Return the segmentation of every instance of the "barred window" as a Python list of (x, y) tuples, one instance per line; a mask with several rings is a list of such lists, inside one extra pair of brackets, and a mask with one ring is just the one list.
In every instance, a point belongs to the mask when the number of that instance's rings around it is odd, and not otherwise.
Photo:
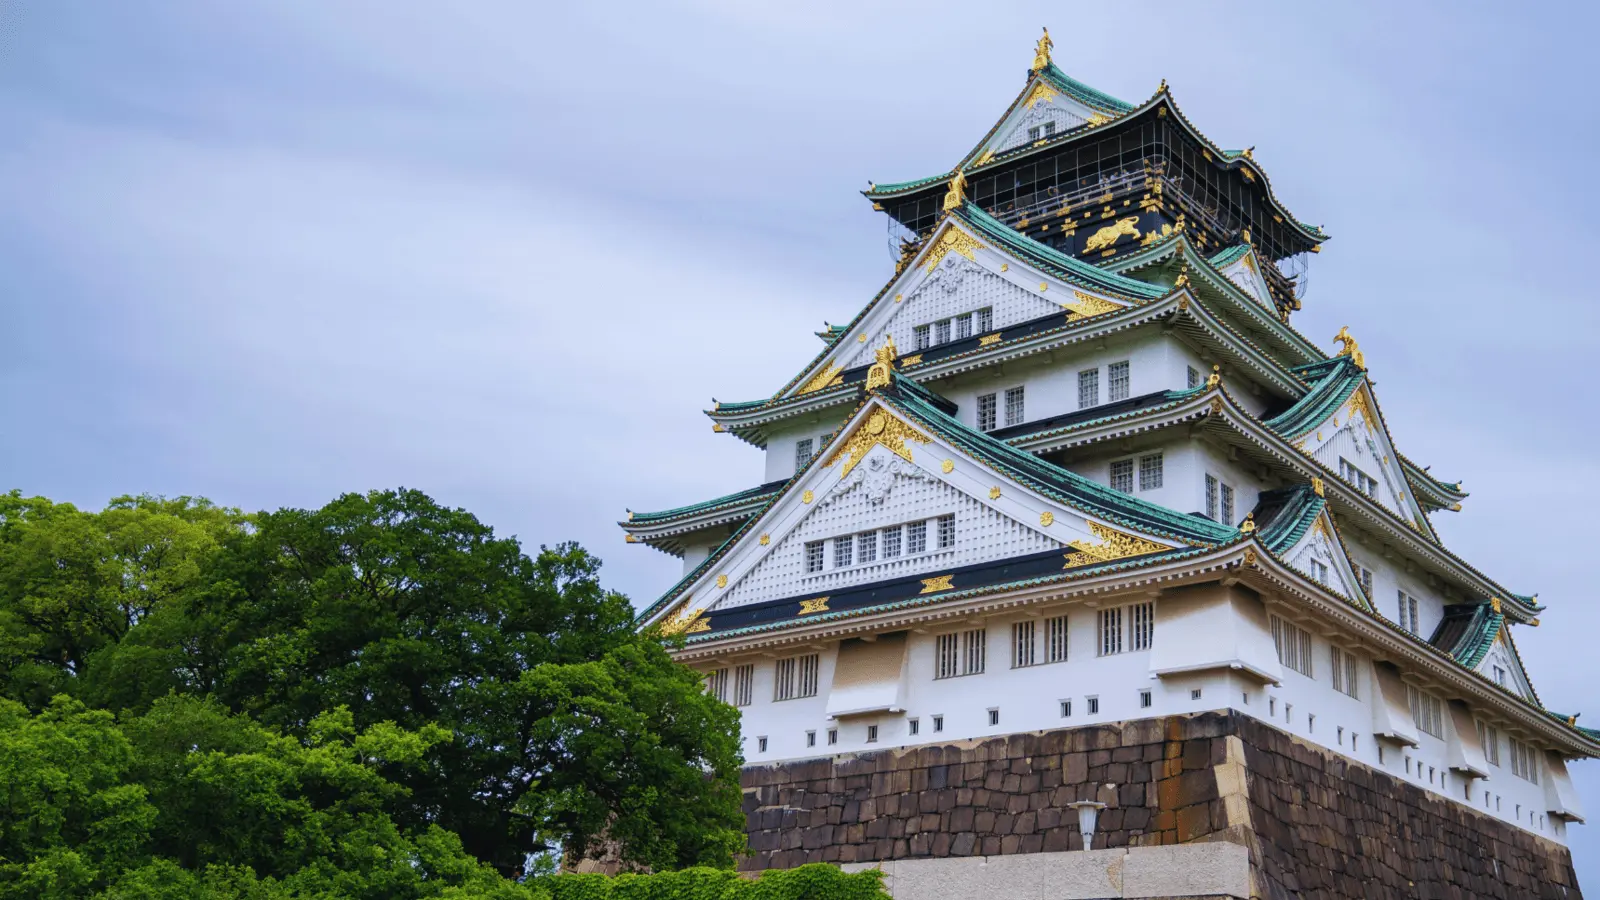
[(1353, 484), (1365, 495), (1376, 498), (1378, 483), (1376, 479), (1372, 477), (1345, 458), (1340, 457), (1340, 475), (1346, 480)]
[(1488, 763), (1497, 767), (1501, 765), (1499, 737), (1498, 730), (1479, 720), (1476, 724), (1481, 746), (1483, 750)]
[(986, 432), (994, 430), (997, 426), (997, 394), (992, 393), (978, 396), (977, 401), (977, 427), (979, 431)]
[(1223, 482), (1220, 489), (1221, 501), (1221, 520), (1223, 524), (1232, 524), (1235, 520), (1235, 493), (1233, 487)]
[(972, 334), (972, 328), (973, 316), (970, 314), (965, 314), (954, 317), (954, 339), (959, 340), (969, 338)]
[(727, 668), (720, 668), (707, 673), (706, 683), (707, 691), (711, 696), (720, 701), (728, 702), (729, 672)]
[(777, 660), (774, 699), (780, 701), (816, 696), (818, 685), (819, 654), (811, 654), (802, 656)]
[(1417, 599), (1402, 590), (1397, 591), (1399, 615), (1398, 624), (1402, 629), (1414, 634), (1419, 634), (1418, 611)]
[(1539, 770), (1536, 752), (1533, 746), (1511, 738), (1510, 742), (1511, 767), (1514, 775), (1535, 784), (1539, 784)]
[(751, 705), (753, 696), (754, 664), (747, 664), (736, 667), (734, 671), (734, 687), (732, 705), (742, 707)]
[(1046, 620), (1046, 661), (1051, 663), (1064, 661), (1068, 660), (1069, 642), (1068, 616), (1062, 615)]
[(993, 322), (992, 308), (987, 307), (976, 310), (977, 324), (976, 330), (978, 334), (991, 330)]
[(937, 537), (939, 549), (947, 549), (953, 547), (955, 542), (955, 514), (947, 514), (937, 518)]
[(1309, 564), (1313, 579), (1319, 583), (1325, 585), (1329, 584), (1329, 570), (1327, 564), (1315, 559), (1309, 559)]
[(1005, 390), (1005, 421), (1008, 426), (1021, 423), (1024, 419), (1024, 387), (1020, 386)]
[(926, 549), (926, 536), (927, 524), (925, 520), (906, 524), (906, 551), (908, 555), (923, 553)]
[(877, 541), (878, 536), (876, 531), (861, 532), (857, 537), (857, 557), (859, 562), (864, 563), (872, 562), (876, 559)]
[(799, 473), (810, 461), (813, 454), (813, 439), (809, 438), (804, 438), (796, 442), (795, 461), (795, 471)]
[(1100, 610), (1098, 614), (1100, 639), (1098, 656), (1114, 655), (1123, 652), (1122, 617), (1122, 607)]
[(1110, 465), (1110, 487), (1115, 490), (1132, 494), (1134, 487), (1133, 475), (1134, 467), (1132, 459), (1113, 461)]
[(1331, 678), (1334, 689), (1353, 698), (1358, 698), (1357, 679), (1357, 658), (1352, 654), (1334, 645), (1331, 649)]
[(1352, 563), (1352, 568), (1364, 593), (1371, 599), (1372, 594), (1372, 570), (1358, 564)]
[(1493, 666), (1493, 678), (1496, 684), (1503, 686), (1507, 686), (1507, 670), (1500, 666)]
[(1218, 494), (1219, 484), (1218, 479), (1208, 473), (1205, 477), (1205, 515), (1214, 521), (1220, 521), (1218, 506)]
[(824, 565), (824, 541), (815, 541), (805, 543), (805, 570), (807, 574), (822, 572)]
[(1163, 484), (1163, 454), (1157, 453), (1139, 457), (1139, 487), (1141, 491), (1161, 488)]
[(968, 675), (981, 673), (985, 670), (986, 660), (986, 629), (975, 629), (963, 632), (962, 637), (964, 665), (964, 674)]
[(1153, 644), (1154, 619), (1152, 602), (1145, 602), (1129, 606), (1131, 616), (1130, 627), (1130, 642), (1132, 650), (1149, 650)]
[(928, 349), (930, 345), (930, 325), (919, 325), (914, 327), (914, 348), (919, 351)]
[[(974, 629), (963, 632), (939, 635), (936, 639), (936, 668), (935, 677), (941, 679), (982, 673), (985, 669), (986, 629)], [(935, 717), (936, 730), (940, 730), (940, 719)]]
[(1271, 628), (1280, 663), (1290, 669), (1314, 678), (1312, 657), (1313, 647), (1311, 635), (1306, 631), (1274, 615), (1270, 619)]
[(834, 557), (833, 564), (835, 568), (850, 566), (853, 562), (854, 541), (852, 535), (846, 535), (834, 539)]
[(935, 333), (934, 344), (944, 344), (950, 342), (951, 338), (951, 331), (952, 323), (950, 319), (943, 319), (934, 323), (934, 331)]
[(1100, 710), (1099, 698), (1096, 696), (1087, 696), (1086, 701), (1087, 713), (1091, 715), (1097, 715)]
[(1107, 370), (1108, 390), (1108, 402), (1115, 402), (1127, 399), (1130, 394), (1130, 364), (1127, 360), (1108, 364)]
[(1444, 738), (1443, 713), (1443, 705), (1439, 699), (1411, 685), (1407, 685), (1407, 691), (1414, 723), (1418, 729), (1437, 738)]
[(1081, 410), (1099, 405), (1099, 368), (1081, 370), (1078, 374), (1078, 406)]
[(897, 558), (901, 555), (902, 526), (894, 526), (882, 530), (882, 558), (887, 559)]
[(1200, 373), (1193, 367), (1186, 367), (1187, 383), (1187, 388), (1192, 389), (1199, 386), (1201, 383)]
[(1036, 663), (1035, 646), (1035, 629), (1036, 624), (1033, 620), (1029, 620), (1012, 624), (1012, 667), (1017, 668), (1031, 666)]

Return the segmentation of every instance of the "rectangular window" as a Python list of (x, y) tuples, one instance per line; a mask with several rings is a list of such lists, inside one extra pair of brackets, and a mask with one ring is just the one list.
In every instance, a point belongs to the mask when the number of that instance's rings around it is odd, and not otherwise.
[(805, 572), (808, 574), (822, 572), (824, 565), (824, 548), (825, 542), (821, 541), (806, 542), (805, 549)]
[(753, 697), (754, 664), (747, 664), (736, 667), (734, 671), (734, 693), (732, 704), (737, 707), (743, 707), (751, 705)]
[(758, 753), (766, 753), (768, 749), (768, 738), (765, 736), (761, 736), (757, 738), (758, 744)]
[(1100, 610), (1098, 614), (1100, 639), (1098, 656), (1105, 656), (1117, 654), (1123, 652), (1122, 617), (1123, 609), (1117, 608)]
[(1078, 374), (1078, 409), (1086, 409), (1099, 405), (1099, 368), (1081, 370)]
[(934, 323), (934, 344), (941, 345), (950, 342), (951, 338), (952, 323), (950, 319), (943, 319)]
[(1404, 591), (1397, 591), (1399, 616), (1398, 623), (1401, 628), (1413, 634), (1419, 634), (1418, 611), (1418, 606), (1416, 598), (1411, 596)]
[(1153, 630), (1154, 626), (1153, 603), (1149, 601), (1129, 606), (1130, 616), (1130, 632), (1129, 637), (1132, 650), (1149, 650), (1153, 644)]
[(1036, 141), (1041, 139), (1042, 133), (1042, 126), (1033, 126), (1028, 129), (1028, 137), (1029, 141)]
[(926, 529), (927, 523), (923, 521), (910, 523), (905, 526), (906, 532), (906, 551), (908, 555), (919, 554), (926, 550)]
[(1161, 488), (1163, 484), (1163, 454), (1157, 453), (1139, 457), (1139, 489), (1143, 491)]
[(1226, 524), (1232, 524), (1235, 520), (1235, 493), (1233, 487), (1223, 482), (1220, 487), (1221, 505), (1221, 523)]
[(1046, 620), (1046, 661), (1051, 663), (1064, 661), (1068, 660), (1069, 641), (1068, 618), (1065, 614)]
[(1128, 361), (1120, 361), (1107, 365), (1108, 397), (1108, 403), (1128, 399), (1130, 392), (1130, 365)]
[(1352, 563), (1352, 568), (1364, 593), (1368, 598), (1372, 598), (1372, 570), (1358, 564)]
[(908, 719), (908, 734), (911, 736), (915, 736), (919, 734), (920, 724), (919, 720), (915, 718)]
[(1095, 696), (1086, 697), (1086, 708), (1087, 714), (1096, 715), (1100, 712), (1099, 698)]
[(1357, 663), (1354, 655), (1336, 646), (1331, 648), (1331, 678), (1334, 689), (1353, 698), (1358, 698), (1357, 681)]
[(947, 514), (937, 518), (937, 540), (939, 549), (948, 549), (953, 547), (955, 543), (955, 514)]
[(857, 551), (858, 561), (862, 563), (872, 562), (876, 559), (877, 551), (877, 531), (862, 532), (857, 537)]
[(729, 674), (728, 669), (722, 668), (711, 671), (707, 675), (707, 690), (709, 694), (719, 701), (726, 702), (728, 698)]
[(795, 461), (795, 471), (799, 472), (810, 462), (813, 454), (813, 439), (809, 438), (804, 438), (796, 442)]
[(1320, 584), (1327, 585), (1329, 582), (1329, 570), (1327, 564), (1315, 559), (1309, 559), (1312, 578)]
[(1024, 387), (1019, 386), (1005, 390), (1005, 421), (1008, 426), (1022, 423), (1024, 419)]
[(1493, 666), (1493, 678), (1496, 684), (1503, 687), (1507, 685), (1507, 672), (1503, 667), (1497, 666)]
[(816, 731), (806, 731), (806, 745), (808, 748), (816, 746)]
[(954, 317), (954, 339), (961, 340), (971, 337), (972, 331), (973, 316), (969, 313)]
[(878, 741), (878, 734), (879, 726), (875, 724), (867, 725), (866, 743), (873, 743)]
[(1497, 767), (1501, 765), (1499, 738), (1498, 730), (1479, 720), (1477, 727), (1481, 745), (1488, 763)]
[(994, 430), (997, 426), (997, 394), (991, 393), (977, 396), (977, 408), (976, 419), (977, 427), (980, 432), (986, 432)]
[(1186, 372), (1187, 380), (1186, 384), (1187, 388), (1192, 389), (1198, 387), (1201, 383), (1199, 371), (1192, 367), (1186, 367)]
[(933, 730), (935, 733), (944, 731), (944, 717), (941, 715), (936, 715), (932, 717), (933, 721)]
[(976, 332), (981, 333), (991, 331), (993, 324), (993, 319), (992, 308), (986, 307), (976, 311), (977, 322), (976, 325)]
[(1214, 521), (1219, 521), (1218, 495), (1219, 481), (1213, 476), (1208, 473), (1205, 477), (1205, 515)]
[(936, 638), (936, 678), (948, 678), (983, 673), (985, 666), (985, 652), (986, 632), (983, 628), (963, 632), (940, 635)]
[(1377, 495), (1378, 481), (1372, 477), (1345, 458), (1340, 457), (1340, 475), (1346, 480), (1353, 484), (1364, 494), (1375, 499)]
[(1443, 713), (1443, 705), (1439, 699), (1411, 685), (1407, 685), (1407, 691), (1414, 723), (1419, 730), (1440, 739), (1444, 738)]
[(987, 710), (988, 714), (988, 723), (991, 727), (999, 725), (1000, 721), (999, 708), (991, 708)]
[(1313, 645), (1310, 633), (1274, 615), (1269, 620), (1280, 663), (1290, 669), (1309, 677), (1314, 677), (1312, 658)]
[(1065, 718), (1071, 717), (1072, 713), (1072, 704), (1071, 700), (1060, 700), (1059, 705), (1060, 717)]
[(1115, 490), (1131, 494), (1134, 489), (1134, 464), (1132, 459), (1113, 461), (1110, 465), (1110, 487)]
[(979, 674), (985, 671), (986, 663), (986, 629), (973, 629), (962, 633), (962, 645), (964, 669), (962, 674), (966, 675)]
[(846, 535), (834, 539), (834, 552), (833, 567), (838, 568), (852, 566), (854, 545), (853, 536)]
[(1035, 644), (1036, 623), (1031, 620), (1012, 624), (1012, 667), (1017, 668), (1031, 666), (1036, 663)]
[(1148, 689), (1143, 689), (1139, 691), (1139, 708), (1146, 709), (1151, 707), (1153, 703), (1153, 692)]
[(930, 325), (919, 325), (914, 328), (914, 348), (919, 351), (928, 349), (930, 346)]
[(810, 654), (804, 656), (781, 659), (776, 662), (775, 673), (774, 701), (781, 701), (816, 696), (818, 687), (819, 654)]
[(897, 558), (901, 555), (902, 537), (902, 526), (894, 526), (882, 530), (882, 558), (887, 559)]
[(838, 729), (829, 729), (827, 733), (828, 735), (827, 742), (829, 745), (833, 745), (837, 744), (838, 738)]
[(1536, 752), (1533, 746), (1514, 739), (1509, 740), (1511, 760), (1511, 768), (1514, 775), (1535, 784), (1539, 784), (1539, 772)]

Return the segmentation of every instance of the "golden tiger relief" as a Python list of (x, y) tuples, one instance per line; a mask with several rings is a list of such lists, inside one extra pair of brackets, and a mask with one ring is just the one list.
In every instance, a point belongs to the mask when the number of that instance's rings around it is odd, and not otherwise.
[(1125, 235), (1137, 239), (1140, 233), (1136, 226), (1139, 220), (1137, 216), (1122, 218), (1113, 224), (1101, 228), (1092, 235), (1085, 244), (1084, 252), (1091, 252), (1107, 248), (1115, 244), (1120, 236)]

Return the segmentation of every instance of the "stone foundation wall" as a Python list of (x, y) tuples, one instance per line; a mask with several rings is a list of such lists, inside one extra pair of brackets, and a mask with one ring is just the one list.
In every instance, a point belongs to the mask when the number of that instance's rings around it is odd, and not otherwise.
[(1581, 898), (1567, 849), (1390, 776), (1313, 747), (1265, 724), (1232, 711), (1134, 721), (748, 768), (742, 773), (751, 854), (745, 869), (786, 868), (809, 862), (846, 863), (1081, 850), (1073, 800), (1098, 800), (1108, 805), (1100, 814), (1094, 848), (1143, 847), (1225, 840), (1249, 849), (1253, 897), (1277, 898)]

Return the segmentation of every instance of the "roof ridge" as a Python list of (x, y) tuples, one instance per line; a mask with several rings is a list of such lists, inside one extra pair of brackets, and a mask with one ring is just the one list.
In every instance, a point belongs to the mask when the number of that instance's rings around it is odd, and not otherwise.
[(1048, 246), (1006, 225), (970, 201), (964, 201), (960, 208), (951, 211), (955, 216), (1020, 253), (1034, 257), (1036, 261), (1079, 276), (1088, 281), (1097, 282), (1100, 289), (1120, 291), (1130, 295), (1133, 300), (1154, 300), (1166, 295), (1168, 291), (1155, 285), (1105, 270)]

